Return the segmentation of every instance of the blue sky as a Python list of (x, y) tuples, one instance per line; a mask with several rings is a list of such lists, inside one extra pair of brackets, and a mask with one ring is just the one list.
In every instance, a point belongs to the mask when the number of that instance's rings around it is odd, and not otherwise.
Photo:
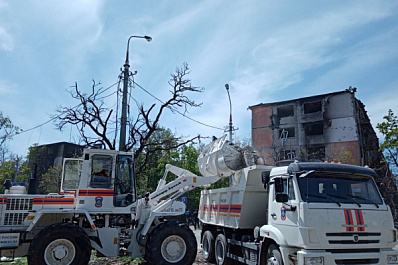
[[(248, 106), (344, 90), (350, 86), (359, 88), (356, 96), (364, 103), (374, 127), (390, 109), (397, 112), (398, 93), (398, 1), (351, 1), (347, 0), (325, 1), (206, 0), (198, 1), (177, 0), (151, 1), (118, 1), (84, 0), (58, 1), (0, 0), (0, 110), (18, 126), (27, 131), (14, 137), (7, 145), (14, 154), (26, 155), (28, 147), (36, 143), (41, 144), (76, 140), (76, 131), (70, 128), (61, 133), (55, 130), (52, 123), (29, 130), (48, 121), (58, 106), (75, 106), (77, 102), (65, 91), (77, 82), (80, 89), (90, 92), (93, 78), (105, 88), (117, 82), (125, 57), (127, 40), (130, 35), (150, 35), (154, 40), (149, 43), (142, 39), (132, 39), (130, 45), (130, 60), (131, 70), (136, 71), (135, 81), (160, 99), (165, 100), (169, 95), (168, 81), (172, 73), (185, 62), (190, 66), (192, 85), (205, 88), (205, 92), (191, 95), (193, 100), (204, 103), (200, 109), (190, 109), (187, 115), (193, 119), (218, 128), (224, 128), (229, 123), (229, 103), (224, 84), (229, 83), (233, 107), (233, 124), (240, 129), (236, 133), (237, 139), (250, 138), (251, 113)], [(168, 111), (161, 120), (161, 125), (185, 137), (222, 135), (224, 131), (205, 126)], [(131, 92), (134, 99), (148, 107), (157, 101), (136, 86)], [(116, 97), (108, 97), (106, 102), (109, 107), (115, 107)], [(135, 110), (132, 106), (131, 115), (135, 116)]]

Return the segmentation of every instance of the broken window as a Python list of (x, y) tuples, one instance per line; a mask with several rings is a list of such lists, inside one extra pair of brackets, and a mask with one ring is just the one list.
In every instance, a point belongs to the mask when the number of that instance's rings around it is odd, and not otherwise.
[(288, 160), (293, 160), (297, 157), (296, 156), (295, 150), (281, 150), (279, 153), (279, 161)]
[(319, 145), (317, 146), (312, 146), (308, 147), (307, 151), (308, 155), (308, 160), (311, 161), (319, 161), (317, 160), (324, 161), (325, 159), (325, 146), (323, 145)]
[(287, 128), (283, 128), (279, 129), (279, 136), (282, 140), (283, 137), (284, 139), (287, 138), (294, 138), (295, 136), (295, 129), (294, 127), (291, 127)]
[(287, 117), (292, 116), (294, 116), (294, 110), (293, 105), (289, 105), (285, 106), (282, 106), (277, 108), (277, 111), (279, 118)]
[(304, 126), (305, 134), (308, 136), (323, 135), (323, 124), (320, 120), (319, 122), (315, 122), (309, 123), (304, 124)]
[(321, 101), (318, 101), (314, 102), (304, 103), (304, 114), (306, 114), (318, 112), (322, 111), (322, 103)]

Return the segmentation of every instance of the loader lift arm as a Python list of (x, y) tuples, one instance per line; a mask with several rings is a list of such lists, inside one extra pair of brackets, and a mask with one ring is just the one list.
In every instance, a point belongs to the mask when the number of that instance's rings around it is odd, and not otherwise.
[[(211, 184), (217, 181), (221, 178), (220, 176), (206, 177), (200, 177), (193, 173), (187, 170), (168, 164), (167, 163), (165, 172), (162, 179), (159, 182), (157, 189), (152, 193), (148, 196), (152, 205), (152, 210), (140, 234), (141, 238), (145, 238), (147, 234), (152, 223), (156, 217), (163, 216), (171, 216), (178, 215), (181, 213), (177, 213), (170, 211), (164, 211), (173, 204), (174, 201), (187, 192), (197, 187), (202, 186), (206, 186)], [(166, 177), (169, 171), (170, 172), (179, 177), (178, 178), (166, 184)], [(159, 201), (166, 196), (170, 196), (163, 201)]]

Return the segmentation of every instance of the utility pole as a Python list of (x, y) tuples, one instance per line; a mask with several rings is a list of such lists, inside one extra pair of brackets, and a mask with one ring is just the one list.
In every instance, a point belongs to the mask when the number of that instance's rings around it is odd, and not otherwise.
[(229, 90), (229, 85), (227, 84), (225, 84), (225, 87), (227, 91), (229, 100), (230, 110), (230, 114), (228, 130), (227, 130), (229, 133), (229, 140), (231, 144), (232, 142), (232, 135), (234, 130), (237, 130), (235, 129), (234, 129), (232, 121), (232, 104), (230, 95)]
[(17, 182), (18, 180), (18, 176), (19, 166), (21, 158), (18, 155), (15, 160), (15, 169), (14, 178), (14, 182)]
[(126, 151), (126, 137), (127, 117), (127, 106), (128, 86), (130, 73), (129, 68), (130, 68), (129, 61), (129, 43), (131, 38), (145, 38), (149, 43), (152, 39), (152, 38), (148, 36), (130, 36), (127, 43), (127, 47), (126, 56), (123, 73), (123, 85), (122, 104), (121, 123), (120, 136), (119, 147), (119, 151)]

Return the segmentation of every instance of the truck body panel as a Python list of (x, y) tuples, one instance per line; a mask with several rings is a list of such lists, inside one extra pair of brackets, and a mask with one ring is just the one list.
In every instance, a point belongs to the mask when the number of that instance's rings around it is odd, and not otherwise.
[(264, 170), (270, 170), (270, 167), (264, 166), (253, 166), (236, 173), (240, 176), (238, 185), (233, 187), (214, 190), (202, 190), (198, 214), (199, 219), (204, 223), (208, 224), (219, 225), (231, 228), (242, 228), (240, 229), (252, 228), (258, 225), (266, 223), (267, 217), (266, 212), (268, 201), (268, 197), (261, 182), (261, 178), (257, 178)]

